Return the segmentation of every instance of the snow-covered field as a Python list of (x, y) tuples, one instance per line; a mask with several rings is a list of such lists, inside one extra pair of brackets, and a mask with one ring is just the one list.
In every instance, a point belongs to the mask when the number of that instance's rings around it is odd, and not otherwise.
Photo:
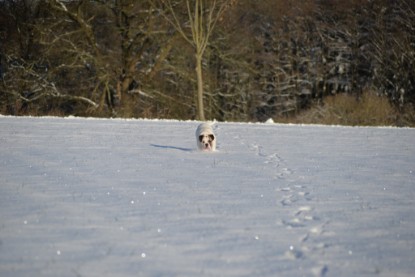
[(195, 133), (198, 122), (162, 121), (0, 117), (0, 276), (296, 276), (415, 276), (415, 129), (337, 127), (261, 124), (217, 123), (214, 128), (218, 138), (218, 151), (214, 153), (196, 152)]

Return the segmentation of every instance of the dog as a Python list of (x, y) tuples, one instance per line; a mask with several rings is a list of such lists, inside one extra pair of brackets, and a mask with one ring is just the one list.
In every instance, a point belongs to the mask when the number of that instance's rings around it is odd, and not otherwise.
[(214, 133), (210, 124), (206, 123), (202, 123), (197, 127), (196, 134), (197, 145), (199, 150), (206, 151), (216, 151), (216, 137)]

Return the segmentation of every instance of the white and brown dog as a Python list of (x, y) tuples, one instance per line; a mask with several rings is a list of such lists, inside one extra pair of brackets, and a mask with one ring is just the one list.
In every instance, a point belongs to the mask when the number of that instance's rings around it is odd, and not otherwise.
[(200, 150), (205, 151), (216, 151), (216, 137), (214, 133), (213, 132), (211, 125), (207, 123), (203, 123), (198, 126), (198, 127), (196, 131), (196, 135), (197, 145)]

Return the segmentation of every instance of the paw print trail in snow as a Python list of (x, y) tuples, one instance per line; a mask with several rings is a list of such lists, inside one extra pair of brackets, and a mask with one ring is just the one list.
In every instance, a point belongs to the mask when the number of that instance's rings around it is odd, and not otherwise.
[[(327, 265), (321, 262), (319, 257), (328, 246), (323, 243), (314, 243), (314, 239), (323, 235), (328, 221), (324, 222), (317, 214), (315, 210), (309, 203), (312, 198), (312, 196), (306, 185), (301, 184), (302, 182), (301, 177), (296, 176), (294, 171), (287, 166), (284, 160), (278, 153), (274, 152), (267, 153), (262, 145), (255, 143), (250, 143), (248, 146), (249, 150), (259, 157), (263, 158), (263, 163), (273, 171), (273, 183), (284, 185), (275, 189), (280, 199), (277, 203), (283, 208), (287, 210), (287, 217), (279, 219), (280, 226), (295, 231), (297, 237), (283, 254), (281, 258), (289, 260), (310, 260), (314, 265), (309, 273), (313, 276), (325, 276), (329, 269)], [(289, 186), (285, 186), (288, 182)], [(317, 258), (312, 257), (317, 255)]]

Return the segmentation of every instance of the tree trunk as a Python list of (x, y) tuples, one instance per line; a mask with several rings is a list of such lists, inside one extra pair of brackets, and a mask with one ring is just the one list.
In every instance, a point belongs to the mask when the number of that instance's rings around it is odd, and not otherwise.
[(197, 107), (198, 119), (202, 121), (206, 120), (205, 119), (204, 113), (203, 94), (203, 85), (202, 66), (202, 53), (198, 53), (197, 55), (196, 53), (196, 63), (197, 83)]

